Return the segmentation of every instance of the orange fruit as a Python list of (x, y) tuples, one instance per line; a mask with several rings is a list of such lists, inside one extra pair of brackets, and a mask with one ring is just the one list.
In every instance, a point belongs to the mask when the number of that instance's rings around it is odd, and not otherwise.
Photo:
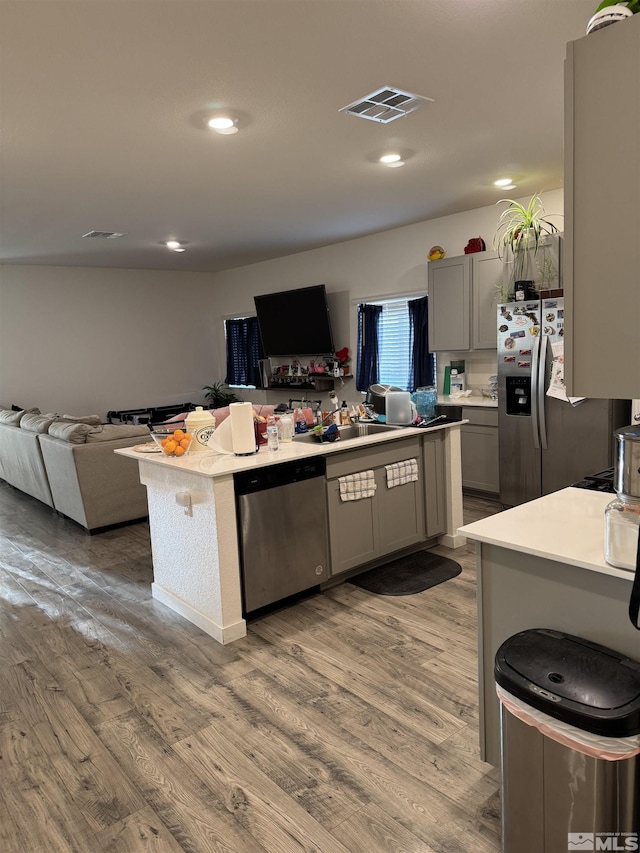
[(183, 438), (189, 440), (187, 441), (191, 441), (192, 439), (192, 434), (187, 432), (185, 432)]
[(176, 429), (173, 434), (173, 438), (176, 440), (180, 440), (184, 435), (184, 431), (181, 429)]
[(164, 447), (165, 447), (169, 440), (168, 438), (165, 438), (161, 440), (161, 446)]
[(190, 440), (185, 437), (184, 437), (180, 440), (179, 445), (183, 450), (187, 450), (188, 449), (190, 444)]
[(180, 456), (184, 454), (186, 449), (179, 444), (175, 448), (174, 452), (175, 456)]

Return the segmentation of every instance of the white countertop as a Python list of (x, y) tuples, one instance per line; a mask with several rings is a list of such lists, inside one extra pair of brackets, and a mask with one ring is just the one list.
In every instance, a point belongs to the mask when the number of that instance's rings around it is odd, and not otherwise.
[(476, 407), (491, 408), (496, 409), (498, 406), (498, 401), (491, 398), (473, 394), (469, 396), (438, 395), (437, 402), (440, 405), (469, 406)]
[(453, 428), (458, 428), (467, 420), (451, 424), (436, 425), (428, 428), (406, 427), (347, 440), (328, 443), (294, 440), (290, 442), (281, 442), (278, 451), (269, 451), (265, 445), (260, 447), (259, 453), (248, 456), (238, 456), (210, 451), (192, 452), (183, 457), (177, 458), (166, 457), (159, 453), (149, 453), (139, 452), (130, 447), (118, 449), (113, 452), (133, 459), (189, 472), (206, 477), (220, 477), (242, 471), (309, 457), (356, 450), (368, 446)]
[(569, 487), (548, 495), (459, 528), (458, 532), (470, 539), (510, 549), (632, 581), (634, 576), (632, 571), (611, 566), (604, 561), (604, 509), (615, 495)]

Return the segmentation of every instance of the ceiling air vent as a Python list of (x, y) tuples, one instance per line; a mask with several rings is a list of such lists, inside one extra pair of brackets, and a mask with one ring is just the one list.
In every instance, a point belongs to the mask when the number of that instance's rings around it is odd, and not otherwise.
[(434, 99), (413, 94), (388, 86), (386, 86), (340, 109), (339, 112), (346, 112), (352, 115), (385, 124), (411, 113), (426, 103), (433, 102)]
[(119, 238), (125, 236), (125, 233), (105, 231), (92, 230), (82, 235), (83, 238), (91, 238), (114, 239)]

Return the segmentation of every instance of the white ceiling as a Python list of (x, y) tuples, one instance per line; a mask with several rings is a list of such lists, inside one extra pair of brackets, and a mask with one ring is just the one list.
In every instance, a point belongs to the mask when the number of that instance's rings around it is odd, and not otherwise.
[[(0, 260), (9, 263), (210, 271), (230, 268), (494, 203), (502, 196), (491, 183), (506, 174), (518, 184), (507, 196), (519, 197), (563, 186), (563, 66), (566, 42), (582, 37), (597, 0), (0, 0)], [(436, 100), (387, 126), (340, 113), (340, 108), (386, 84)], [(237, 115), (240, 132), (226, 137), (205, 129), (205, 117), (218, 107)], [(375, 157), (391, 148), (406, 157), (406, 166), (393, 170), (376, 164)], [(120, 240), (81, 239), (90, 229), (127, 232)], [(188, 242), (187, 251), (177, 255), (159, 244), (170, 237)]]

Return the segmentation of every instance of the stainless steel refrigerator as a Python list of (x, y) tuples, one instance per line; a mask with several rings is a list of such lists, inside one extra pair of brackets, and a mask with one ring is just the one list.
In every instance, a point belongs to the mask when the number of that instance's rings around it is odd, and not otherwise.
[[(588, 475), (614, 465), (614, 430), (630, 422), (630, 401), (588, 399), (575, 405), (547, 394), (552, 378), (556, 378), (561, 365), (564, 324), (564, 302), (562, 297), (506, 303), (498, 306), (497, 321), (500, 501), (505, 506), (515, 506), (570, 485)], [(599, 345), (594, 334), (594, 347)]]

